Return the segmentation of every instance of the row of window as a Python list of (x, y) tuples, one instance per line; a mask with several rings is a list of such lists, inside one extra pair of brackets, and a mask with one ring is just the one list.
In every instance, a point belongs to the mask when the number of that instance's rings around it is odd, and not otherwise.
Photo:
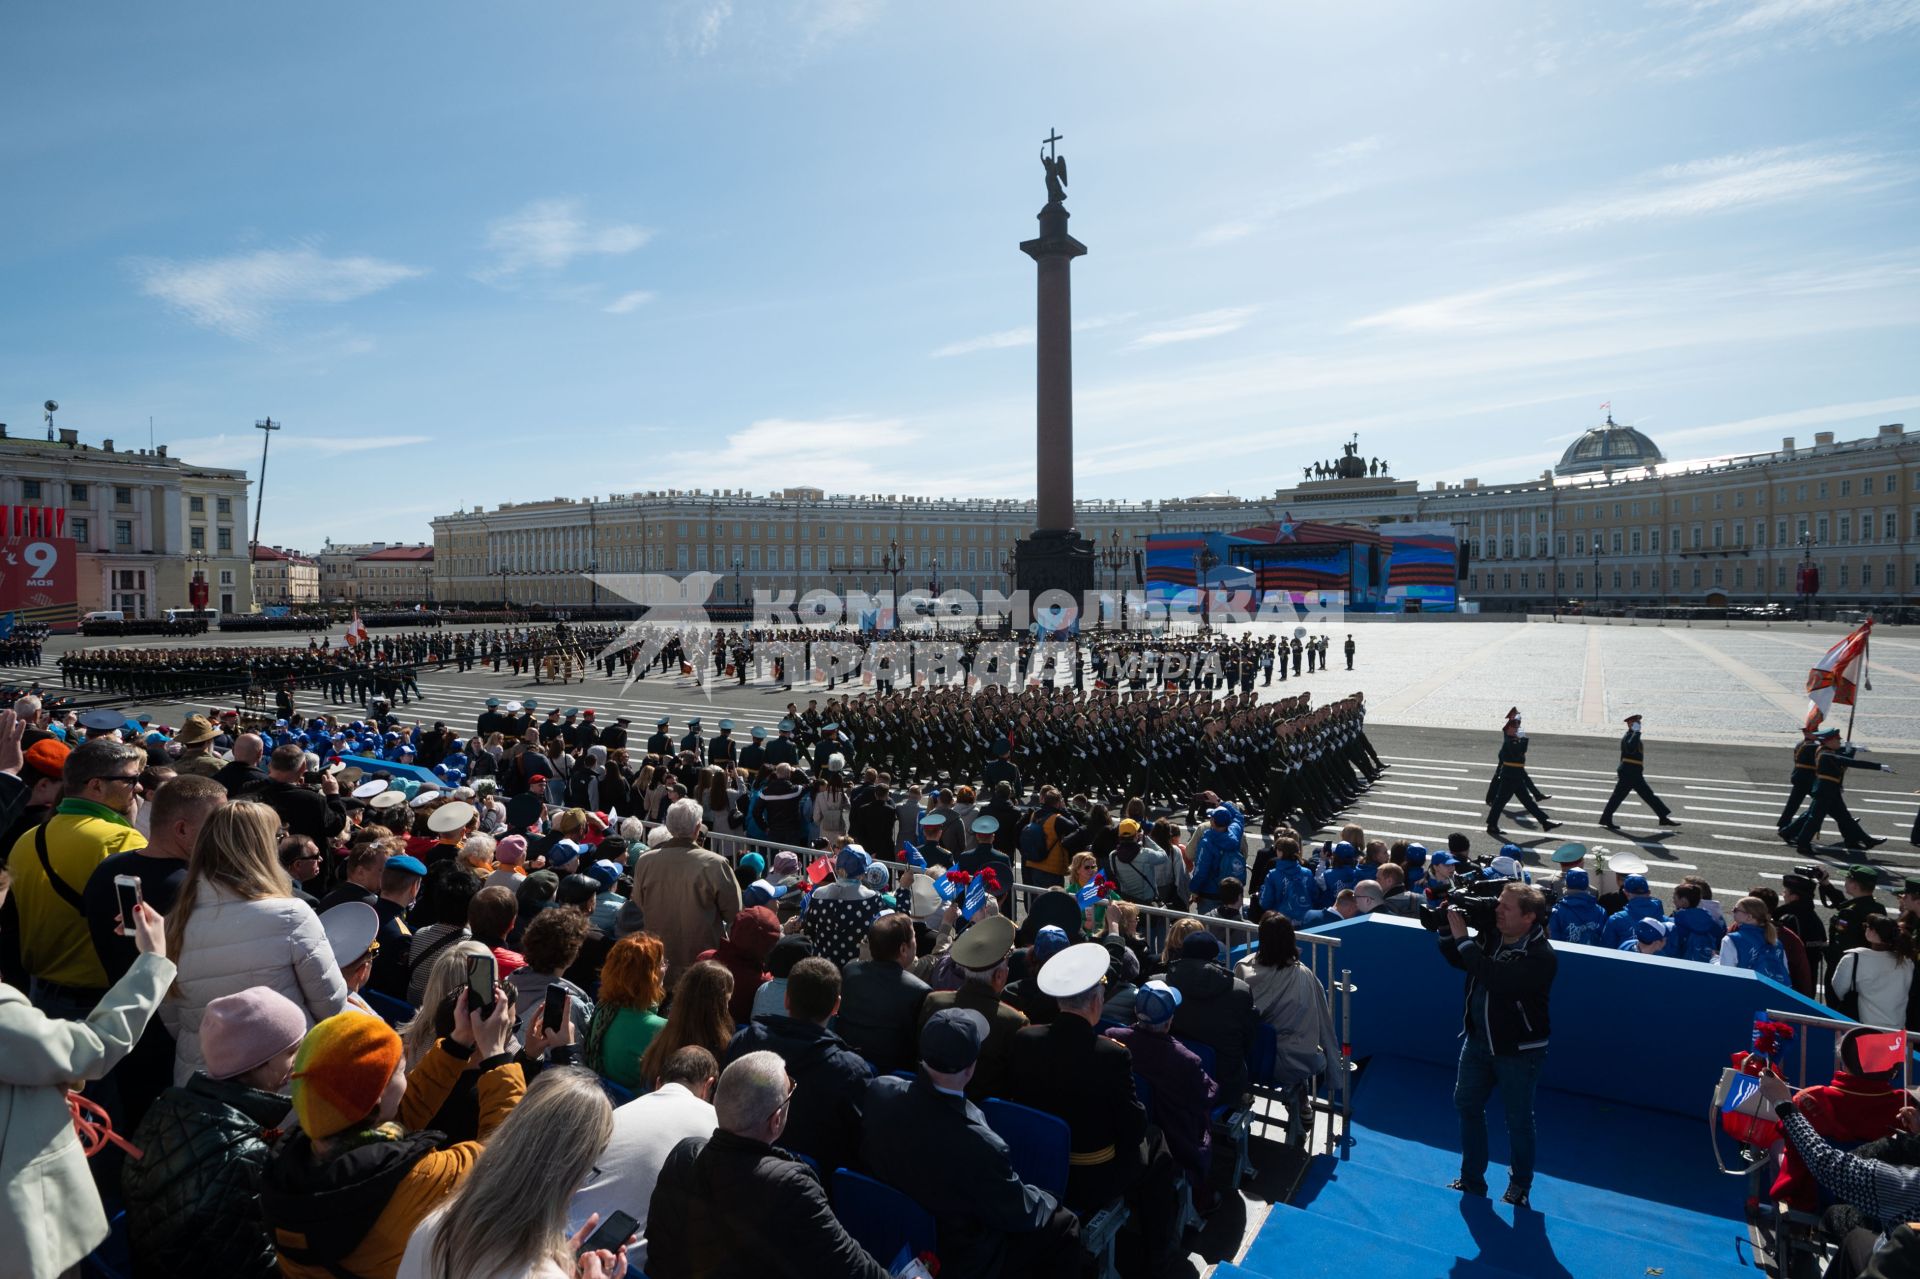
[[(40, 479), (22, 479), (22, 499), (24, 503), (43, 500), (44, 484)], [(90, 484), (81, 482), (68, 483), (68, 501), (76, 504), (90, 501)], [(134, 489), (130, 486), (112, 486), (114, 506), (125, 507), (134, 505)], [(232, 498), (219, 496), (216, 500), (216, 514), (230, 516), (232, 512)], [(205, 499), (201, 496), (188, 496), (190, 514), (205, 514)]]
[[(1860, 544), (1899, 541), (1898, 513), (1861, 511), (1836, 516), (1801, 517), (1791, 522), (1792, 544), (1798, 545), (1810, 538), (1815, 545), (1845, 545)], [(1572, 555), (1642, 553), (1643, 530), (1632, 529), (1593, 533), (1590, 543), (1586, 534), (1555, 534), (1552, 541), (1554, 556)], [(1711, 525), (1693, 524), (1683, 544), (1680, 525), (1670, 528), (1669, 548), (1697, 550), (1747, 547), (1747, 525), (1743, 522), (1731, 523), (1731, 542), (1727, 542), (1728, 525), (1717, 522)], [(1469, 540), (1470, 553), (1478, 558), (1527, 558), (1547, 555), (1547, 536), (1523, 536)], [(1789, 546), (1790, 521), (1781, 518), (1774, 524), (1774, 546)], [(1763, 548), (1767, 545), (1767, 521), (1752, 521), (1752, 547)], [(1645, 551), (1658, 553), (1662, 548), (1662, 529), (1645, 529)], [(1920, 509), (1914, 510), (1912, 536), (1920, 539)]]
[[(1480, 591), (1483, 577), (1488, 591), (1546, 591), (1547, 572), (1469, 573), (1469, 593)], [(1727, 586), (1728, 567), (1717, 565), (1707, 569), (1700, 566), (1672, 569), (1665, 589), (1703, 588), (1709, 585), (1718, 589)], [(1897, 586), (1898, 570), (1894, 561), (1882, 562), (1877, 578), (1871, 561), (1858, 564), (1857, 585), (1863, 589), (1891, 589)], [(1602, 589), (1609, 583), (1613, 590), (1642, 590), (1644, 573), (1640, 569), (1616, 570), (1594, 574), (1594, 589)], [(1569, 589), (1569, 573), (1561, 570), (1554, 575), (1557, 590), (1579, 592), (1587, 589), (1587, 573), (1583, 570), (1573, 570)], [(1836, 566), (1837, 588), (1851, 588), (1855, 582), (1854, 564), (1842, 562)], [(1663, 590), (1663, 570), (1655, 568), (1645, 572), (1645, 590)], [(1747, 566), (1736, 564), (1731, 567), (1731, 587), (1739, 590), (1747, 585)], [(1788, 589), (1788, 570), (1786, 565), (1774, 566), (1774, 589)], [(1765, 585), (1762, 567), (1754, 566), (1753, 585), (1757, 590)], [(1920, 561), (1913, 566), (1914, 587), (1920, 587)]]
[[(1609, 505), (1612, 519), (1641, 518), (1644, 504), (1648, 516), (1659, 517), (1662, 513), (1662, 500), (1657, 498), (1646, 501), (1626, 501), (1565, 504), (1574, 523), (1606, 520)], [(1829, 500), (1831, 486), (1837, 483), (1837, 497), (1845, 498), (1855, 497), (1855, 480), (1849, 478), (1831, 482), (1826, 480), (1777, 486), (1778, 503), (1802, 502)], [(1893, 495), (1899, 491), (1897, 474), (1859, 477), (1858, 496)], [(1548, 511), (1539, 509), (1520, 512), (1506, 512), (1493, 518), (1503, 528), (1531, 528), (1537, 520), (1543, 524), (1548, 518)], [(1718, 511), (1726, 507), (1728, 494), (1722, 490), (1708, 494), (1694, 493), (1686, 499), (1690, 513), (1700, 513), (1707, 509)], [(1747, 490), (1736, 489), (1731, 494), (1733, 510), (1747, 506)], [(1912, 489), (1920, 493), (1920, 471), (1913, 474)], [(1681, 513), (1683, 499), (1675, 497), (1672, 514)]]

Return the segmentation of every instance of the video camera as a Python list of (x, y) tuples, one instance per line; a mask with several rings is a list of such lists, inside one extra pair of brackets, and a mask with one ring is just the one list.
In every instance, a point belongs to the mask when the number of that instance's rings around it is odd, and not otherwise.
[(1495, 927), (1495, 908), (1499, 897), (1511, 880), (1492, 873), (1483, 865), (1455, 874), (1448, 892), (1439, 903), (1420, 906), (1419, 917), (1422, 926), (1435, 932), (1448, 929), (1447, 913), (1453, 908), (1462, 911), (1470, 930), (1483, 930)]

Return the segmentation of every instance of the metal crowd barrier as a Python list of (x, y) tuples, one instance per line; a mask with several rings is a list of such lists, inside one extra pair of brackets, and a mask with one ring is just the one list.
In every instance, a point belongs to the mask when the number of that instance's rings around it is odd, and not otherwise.
[[(1353, 995), (1357, 992), (1349, 969), (1338, 966), (1338, 937), (1297, 930), (1296, 937), (1302, 960), (1328, 993), (1338, 1044), (1327, 1046), (1329, 1062), (1325, 1070), (1308, 1083), (1308, 1107), (1314, 1113), (1328, 1116), (1322, 1153), (1346, 1155), (1352, 1112), (1350, 1046)], [(834, 858), (834, 852), (751, 837), (708, 831), (704, 845), (735, 863), (748, 852), (758, 852), (769, 864), (781, 851), (795, 854), (804, 875), (814, 861)], [(1230, 970), (1238, 944), (1257, 945), (1258, 925), (1250, 921), (1226, 919), (1162, 907), (1135, 904), (1142, 918), (1166, 922), (1189, 918), (1201, 921), (1210, 931), (1247, 935), (1244, 942), (1222, 947), (1221, 963)], [(1024, 899), (1048, 891), (1045, 887), (1018, 882), (1010, 886), (1014, 907), (1009, 916), (1017, 924), (1024, 916)], [(921, 868), (899, 860), (874, 858), (897, 873), (905, 871), (939, 874), (939, 868)]]

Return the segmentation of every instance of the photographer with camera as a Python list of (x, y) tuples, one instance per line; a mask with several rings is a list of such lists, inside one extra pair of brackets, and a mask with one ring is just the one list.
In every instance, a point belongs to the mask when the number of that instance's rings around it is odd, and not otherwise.
[(1549, 999), (1558, 961), (1545, 932), (1546, 903), (1538, 888), (1507, 881), (1494, 896), (1465, 887), (1450, 895), (1446, 913), (1447, 929), (1438, 942), (1445, 961), (1467, 973), (1462, 1042), (1454, 1098), (1461, 1122), (1462, 1169), (1450, 1188), (1481, 1196), (1487, 1195), (1488, 1132), (1484, 1108), (1497, 1088), (1502, 1098), (1512, 1155), (1506, 1203), (1527, 1206), (1534, 1165), (1535, 1139), (1533, 1099), (1546, 1054), (1549, 1031)]

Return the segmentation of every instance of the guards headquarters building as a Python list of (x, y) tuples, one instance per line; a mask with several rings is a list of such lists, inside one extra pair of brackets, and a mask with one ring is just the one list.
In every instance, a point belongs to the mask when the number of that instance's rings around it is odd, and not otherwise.
[[(1920, 445), (1893, 423), (1864, 438), (1838, 441), (1828, 432), (1763, 453), (1670, 463), (1647, 435), (1609, 420), (1581, 434), (1553, 469), (1532, 480), (1491, 484), (1473, 478), (1426, 487), (1382, 475), (1306, 480), (1263, 499), (1217, 495), (1143, 502), (1081, 502), (1077, 524), (1121, 568), (1099, 570), (1099, 586), (1134, 586), (1133, 555), (1151, 533), (1226, 532), (1291, 516), (1318, 521), (1446, 523), (1468, 553), (1460, 596), (1487, 611), (1543, 610), (1557, 598), (1605, 608), (1793, 604), (1803, 562), (1818, 567), (1822, 604), (1879, 607), (1920, 602)], [(755, 591), (880, 591), (910, 589), (1007, 590), (1014, 542), (1033, 526), (1031, 501), (945, 500), (893, 495), (827, 495), (818, 489), (795, 488), (764, 495), (735, 491), (663, 491), (505, 504), (437, 517), (434, 526), (434, 590), (439, 601), (587, 604), (593, 591), (584, 573), (717, 573), (716, 601), (752, 600)]]

